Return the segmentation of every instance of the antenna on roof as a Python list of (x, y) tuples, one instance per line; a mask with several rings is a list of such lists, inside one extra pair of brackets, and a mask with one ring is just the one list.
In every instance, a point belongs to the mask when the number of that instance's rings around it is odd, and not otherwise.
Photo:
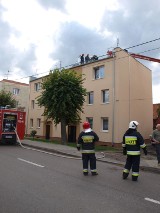
[(7, 78), (8, 81), (8, 78), (10, 71), (8, 69), (7, 74), (4, 75), (8, 77), (5, 78)]
[(117, 47), (119, 47), (119, 38), (117, 38)]

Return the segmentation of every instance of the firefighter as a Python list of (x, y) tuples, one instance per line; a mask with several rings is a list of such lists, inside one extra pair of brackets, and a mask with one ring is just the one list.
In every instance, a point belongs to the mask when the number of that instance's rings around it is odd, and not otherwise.
[(77, 148), (79, 152), (82, 147), (82, 155), (83, 169), (83, 173), (85, 176), (88, 175), (88, 164), (90, 161), (90, 166), (91, 174), (94, 175), (98, 175), (96, 168), (96, 164), (95, 147), (95, 142), (99, 141), (99, 137), (97, 135), (90, 127), (90, 126), (89, 122), (84, 122), (83, 125), (83, 130), (80, 134), (78, 138)]
[(126, 132), (123, 137), (122, 148), (123, 146), (123, 154), (128, 156), (127, 157), (125, 167), (123, 171), (123, 179), (125, 179), (128, 177), (131, 167), (132, 169), (132, 181), (137, 181), (138, 179), (139, 174), (140, 156), (140, 148), (142, 148), (144, 152), (145, 155), (147, 155), (147, 152), (146, 145), (142, 136), (137, 130), (137, 128), (139, 124), (137, 121), (131, 121), (129, 124), (129, 128)]

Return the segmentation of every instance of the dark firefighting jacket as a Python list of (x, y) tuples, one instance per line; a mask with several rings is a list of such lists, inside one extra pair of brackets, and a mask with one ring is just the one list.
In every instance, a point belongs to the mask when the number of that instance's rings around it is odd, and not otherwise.
[(125, 151), (126, 149), (126, 154), (129, 155), (140, 155), (140, 149), (141, 147), (144, 151), (145, 153), (146, 149), (146, 143), (145, 145), (144, 140), (141, 134), (135, 129), (128, 129), (124, 135), (123, 138), (122, 146)]
[(87, 131), (82, 131), (79, 136), (78, 139), (77, 148), (80, 147), (82, 147), (82, 153), (95, 153), (95, 142), (99, 141), (99, 138), (95, 132), (90, 129)]

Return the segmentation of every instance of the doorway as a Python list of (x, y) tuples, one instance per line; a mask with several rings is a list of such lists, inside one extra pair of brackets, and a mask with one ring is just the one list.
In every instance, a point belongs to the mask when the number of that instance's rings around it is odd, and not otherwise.
[(73, 142), (71, 143), (76, 142), (76, 126), (68, 126), (68, 142)]
[(46, 132), (45, 139), (49, 140), (50, 138), (50, 125), (47, 124), (46, 127)]

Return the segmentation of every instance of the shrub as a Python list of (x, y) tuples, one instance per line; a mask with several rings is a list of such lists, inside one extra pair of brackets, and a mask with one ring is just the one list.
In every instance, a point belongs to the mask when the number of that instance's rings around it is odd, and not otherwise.
[(36, 130), (32, 130), (30, 134), (31, 136), (32, 138), (33, 136), (33, 140), (37, 132)]

